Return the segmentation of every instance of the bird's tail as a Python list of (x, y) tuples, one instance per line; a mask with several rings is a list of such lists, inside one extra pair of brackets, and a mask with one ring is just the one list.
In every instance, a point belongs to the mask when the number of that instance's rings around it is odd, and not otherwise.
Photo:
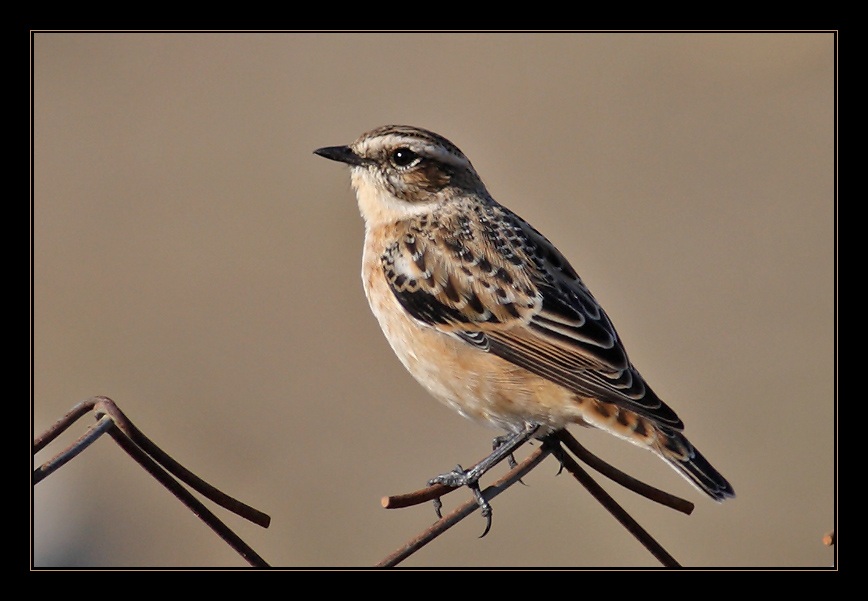
[(680, 432), (669, 430), (660, 432), (657, 440), (661, 456), (692, 484), (718, 502), (735, 496), (734, 490), (730, 484)]

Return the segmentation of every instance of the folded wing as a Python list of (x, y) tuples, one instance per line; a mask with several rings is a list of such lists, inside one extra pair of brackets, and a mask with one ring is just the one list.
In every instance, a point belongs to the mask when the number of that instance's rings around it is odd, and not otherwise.
[(388, 248), (380, 260), (395, 297), (412, 316), (426, 325), (462, 339), (485, 352), (489, 352), (583, 396), (588, 396), (629, 409), (675, 431), (684, 427), (677, 415), (658, 398), (631, 364), (610, 320), (561, 253), (543, 236), (515, 214), (495, 203), (476, 212), (477, 221), (462, 217), (465, 213), (437, 216), (435, 223), (410, 223), (400, 240)]

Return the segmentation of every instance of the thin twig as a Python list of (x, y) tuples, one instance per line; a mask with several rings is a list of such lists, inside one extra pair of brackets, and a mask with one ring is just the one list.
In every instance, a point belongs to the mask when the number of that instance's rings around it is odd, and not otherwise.
[(111, 399), (100, 397), (101, 401), (95, 409), (98, 415), (102, 412), (111, 415), (118, 427), (122, 431), (140, 448), (176, 477), (207, 498), (242, 517), (264, 528), (268, 527), (270, 523), (270, 516), (224, 493), (203, 480), (181, 465), (146, 437), (123, 413)]
[(116, 429), (112, 429), (109, 433), (114, 439), (127, 453), (201, 519), (219, 536), (254, 567), (269, 567), (268, 563), (227, 526), (201, 502), (150, 457), (145, 454), (140, 448), (123, 433)]
[(34, 439), (33, 450), (34, 454), (55, 439), (75, 421), (92, 409), (98, 420), (86, 433), (66, 449), (33, 471), (33, 484), (36, 484), (78, 455), (104, 433), (108, 433), (127, 453), (189, 508), (237, 552), (255, 567), (268, 567), (267, 563), (173, 477), (173, 475), (207, 498), (242, 517), (267, 528), (271, 520), (269, 516), (225, 494), (198, 477), (178, 463), (146, 437), (123, 413), (112, 400), (106, 397), (92, 397), (81, 402), (40, 436)]
[(580, 460), (600, 473), (628, 489), (651, 500), (686, 514), (690, 515), (694, 508), (694, 504), (686, 500), (673, 495), (642, 482), (616, 468), (590, 452), (575, 439), (566, 429), (556, 432), (557, 438)]
[(69, 427), (73, 423), (86, 413), (90, 411), (95, 406), (97, 397), (92, 397), (75, 405), (69, 412), (60, 419), (41, 435), (34, 439), (33, 448), (33, 454), (37, 453)]
[(642, 544), (666, 567), (680, 567), (679, 563), (655, 540), (595, 481), (591, 478), (589, 474), (580, 467), (573, 458), (566, 453), (562, 452), (562, 448), (558, 445), (557, 455), (562, 464), (592, 495), (599, 502)]
[[(393, 567), (420, 549), (479, 508), (478, 501), (474, 497), (436, 522), (427, 529), (382, 560), (376, 567)], [(517, 482), (554, 450), (547, 444), (543, 444), (523, 461), (511, 470), (495, 483), (482, 491), (483, 496), (487, 501), (493, 499), (510, 486)]]
[(381, 503), (382, 507), (388, 509), (395, 509), (404, 508), (416, 505), (439, 498), (458, 489), (437, 483), (410, 493), (381, 497)]
[(79, 454), (103, 434), (116, 426), (110, 416), (102, 416), (95, 425), (88, 429), (88, 431), (78, 439), (67, 449), (57, 455), (34, 470), (33, 477), (33, 484), (35, 485), (64, 465)]

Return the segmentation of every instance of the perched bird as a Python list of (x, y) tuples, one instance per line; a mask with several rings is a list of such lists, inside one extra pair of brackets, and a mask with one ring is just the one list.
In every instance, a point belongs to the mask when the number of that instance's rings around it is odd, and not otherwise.
[[(657, 396), (633, 366), (609, 318), (561, 252), (529, 223), (494, 200), (466, 156), (447, 138), (418, 127), (389, 125), (364, 133), (352, 145), (318, 148), (316, 155), (347, 164), (365, 227), (362, 278), (368, 302), (394, 352), (417, 381), (439, 400), (466, 417), (497, 426), (515, 435), (537, 429), (548, 433), (573, 423), (600, 429), (655, 453), (716, 502), (735, 495), (731, 485), (682, 434), (683, 424), (675, 412)], [(460, 467), (451, 479), (446, 474), (438, 481), (472, 485), (479, 473), (465, 483)]]

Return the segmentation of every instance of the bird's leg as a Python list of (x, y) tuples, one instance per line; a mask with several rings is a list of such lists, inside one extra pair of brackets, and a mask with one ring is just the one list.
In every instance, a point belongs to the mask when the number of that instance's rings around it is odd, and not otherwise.
[[(510, 437), (509, 435), (502, 435), (494, 438), (492, 442), (492, 449), (495, 450), (497, 449), (508, 441)], [(507, 458), (508, 466), (509, 464), (510, 469), (514, 469), (518, 465), (513, 453), (510, 453)], [(518, 482), (523, 485), (525, 485), (524, 481), (519, 478)]]
[(435, 477), (428, 481), (430, 486), (437, 483), (451, 487), (468, 486), (478, 481), (481, 476), (505, 458), (512, 455), (514, 451), (534, 435), (540, 428), (540, 424), (527, 424), (525, 428), (519, 431), (499, 437), (495, 441), (495, 445), (491, 454), (466, 471), (459, 465), (451, 471)]
[[(481, 476), (505, 458), (509, 457), (513, 460), (509, 463), (514, 467), (513, 452), (534, 435), (540, 428), (540, 424), (528, 423), (522, 430), (496, 438), (493, 451), (490, 455), (466, 471), (459, 465), (451, 471), (432, 478), (427, 484), (442, 484), (454, 488), (466, 486), (472, 490), (481, 509), (483, 517), (487, 518), (487, 525), (482, 537), (490, 530), (492, 509), (490, 505), (485, 499), (480, 489), (478, 482)], [(435, 499), (434, 503), (437, 516), (441, 518), (440, 511), (441, 504), (439, 499)]]
[[(492, 442), (492, 451), (496, 450), (500, 447), (508, 442), (510, 438), (510, 435), (502, 435), (494, 438)], [(511, 470), (517, 466), (517, 462), (514, 456), (514, 453), (510, 453), (507, 458), (508, 464)]]

